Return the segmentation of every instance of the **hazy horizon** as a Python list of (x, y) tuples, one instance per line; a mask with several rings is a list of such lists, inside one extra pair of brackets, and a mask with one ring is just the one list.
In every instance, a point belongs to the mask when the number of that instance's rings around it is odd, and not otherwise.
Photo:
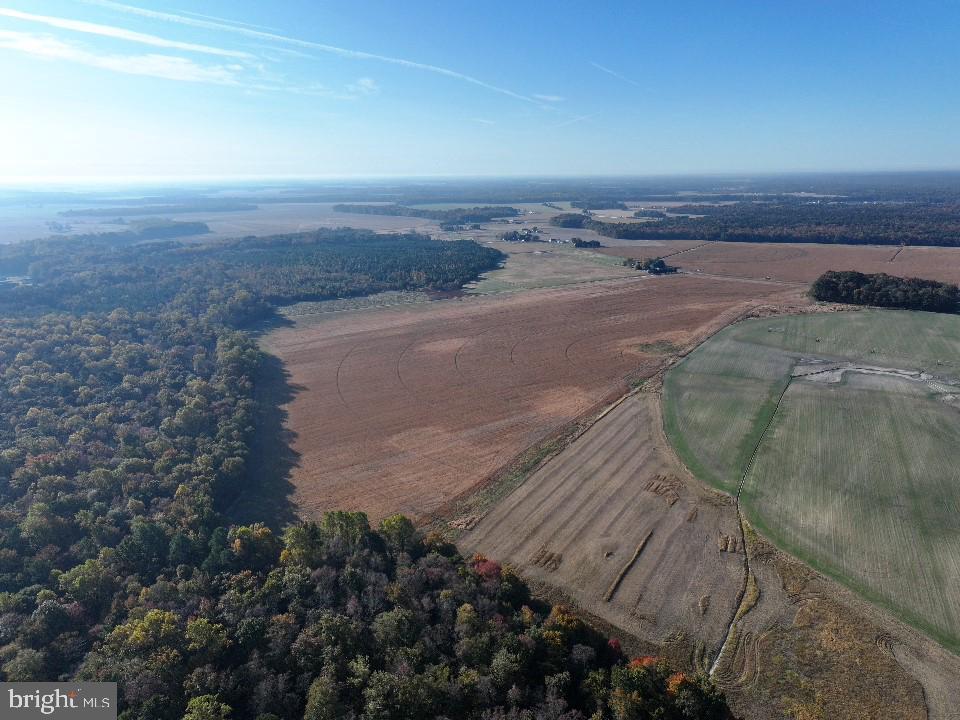
[(784, 179), (802, 180), (843, 179), (862, 179), (874, 177), (922, 177), (938, 178), (954, 176), (960, 180), (960, 167), (951, 168), (779, 171), (762, 172), (646, 173), (599, 174), (579, 173), (540, 175), (519, 174), (459, 174), (327, 175), (275, 175), (148, 176), (120, 176), (0, 177), (0, 190), (15, 192), (87, 190), (137, 190), (210, 189), (229, 190), (252, 186), (261, 189), (265, 187), (290, 188), (298, 185), (306, 189), (328, 185), (332, 183), (367, 184), (385, 183), (476, 182), (556, 181), (560, 182), (609, 180), (614, 181), (723, 181), (732, 183)]

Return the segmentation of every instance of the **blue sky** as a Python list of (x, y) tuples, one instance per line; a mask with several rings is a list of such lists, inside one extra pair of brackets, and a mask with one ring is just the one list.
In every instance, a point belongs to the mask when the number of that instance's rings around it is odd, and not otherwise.
[(90, 177), (644, 174), (960, 168), (960, 42), (960, 4), (947, 2), (540, 2), (249, 0), (0, 0), (0, 177)]

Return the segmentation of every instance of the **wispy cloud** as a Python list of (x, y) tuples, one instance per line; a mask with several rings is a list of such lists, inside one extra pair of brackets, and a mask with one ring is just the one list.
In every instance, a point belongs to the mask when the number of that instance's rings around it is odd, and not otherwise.
[(327, 44), (310, 41), (224, 22), (204, 19), (143, 8), (107, 0), (80, 0), (85, 3), (147, 18), (194, 27), (233, 33), (260, 40), (265, 40), (326, 53), (346, 58), (381, 62), (437, 74), (464, 82), (525, 102), (540, 105), (541, 101), (457, 71), (439, 66), (400, 58), (344, 48)]
[(354, 95), (363, 96), (368, 96), (378, 94), (380, 90), (379, 86), (373, 78), (365, 77), (361, 77), (354, 83), (348, 84), (347, 90)]
[(585, 121), (592, 118), (597, 117), (601, 113), (595, 113), (577, 116), (551, 126), (554, 128), (559, 128), (564, 127)]
[(236, 86), (240, 84), (236, 75), (242, 68), (237, 65), (201, 65), (185, 57), (157, 54), (130, 55), (126, 54), (98, 54), (60, 40), (51, 36), (32, 33), (0, 30), (0, 48), (18, 51), (41, 59), (66, 61), (126, 74), (148, 76), (178, 81)]
[(473, 122), (485, 125), (496, 125), (495, 121), (483, 118), (472, 118)]
[(269, 31), (277, 31), (278, 28), (232, 20), (216, 16), (210, 15), (179, 9), (175, 11), (184, 15), (239, 26)]
[(589, 62), (593, 67), (622, 81), (638, 87), (642, 87), (641, 84), (619, 73), (596, 62)]
[(534, 94), (532, 97), (543, 102), (554, 103), (562, 102), (566, 99), (561, 96), (554, 95)]
[(70, 19), (26, 13), (12, 9), (0, 7), (0, 16), (18, 20), (40, 24), (59, 29), (111, 38), (160, 48), (171, 49), (242, 59), (254, 58), (249, 53), (178, 41), (116, 27)]

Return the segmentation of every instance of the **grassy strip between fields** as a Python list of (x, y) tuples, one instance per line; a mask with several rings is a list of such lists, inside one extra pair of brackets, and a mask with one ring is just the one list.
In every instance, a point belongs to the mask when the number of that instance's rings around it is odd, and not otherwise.
[[(670, 378), (668, 374), (663, 395), (662, 408), (665, 434), (681, 460), (694, 476), (725, 493), (735, 494), (739, 486), (743, 469), (753, 456), (764, 431), (777, 409), (778, 400), (791, 378), (788, 372), (772, 383), (765, 400), (760, 406), (751, 421), (749, 433), (738, 442), (735, 467), (740, 469), (732, 472), (729, 481), (725, 480), (707, 468), (687, 442), (680, 424), (680, 408), (673, 399), (678, 393), (669, 393)], [(681, 363), (670, 370), (672, 372), (682, 367)]]

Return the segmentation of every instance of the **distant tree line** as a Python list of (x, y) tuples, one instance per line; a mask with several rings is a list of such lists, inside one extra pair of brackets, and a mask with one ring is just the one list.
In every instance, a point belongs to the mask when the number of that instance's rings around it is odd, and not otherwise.
[[(551, 222), (561, 227), (583, 227), (605, 236), (623, 239), (693, 239), (706, 241), (856, 244), (960, 246), (960, 204), (887, 203), (790, 201), (786, 202), (740, 202), (722, 205), (688, 205), (671, 208), (669, 217), (665, 213), (656, 222), (634, 223), (600, 221), (586, 215), (564, 214), (556, 216)], [(647, 211), (641, 211), (646, 218), (655, 217)]]
[(488, 222), (496, 218), (515, 217), (520, 214), (516, 208), (505, 206), (490, 206), (466, 208), (438, 209), (415, 208), (395, 204), (387, 205), (365, 204), (337, 204), (332, 207), (336, 212), (391, 216), (402, 216), (422, 218), (434, 220), (450, 225), (460, 225), (464, 224)]
[(550, 221), (553, 226), (564, 228), (574, 228), (581, 229), (587, 227), (588, 223), (592, 222), (591, 217), (584, 213), (562, 213), (553, 217)]
[(519, 203), (549, 203), (558, 207), (569, 200), (587, 201), (716, 203), (721, 202), (799, 202), (821, 199), (855, 203), (909, 203), (943, 205), (960, 203), (960, 173), (947, 171), (907, 173), (835, 173), (745, 177), (741, 176), (679, 177), (518, 178), (415, 181), (394, 180), (351, 182), (337, 181), (292, 183), (279, 192), (274, 188), (250, 188), (229, 198), (182, 191), (121, 201), (112, 193), (99, 192), (75, 193), (57, 191), (43, 192), (4, 192), (0, 198), (0, 204), (27, 202), (66, 205), (95, 202), (104, 206), (189, 204), (207, 200), (258, 204), (390, 202), (406, 206), (439, 203), (459, 205), (507, 205)]
[[(190, 221), (177, 221), (159, 218), (147, 218), (127, 223), (128, 229), (114, 232), (94, 233), (81, 233), (69, 235), (69, 241), (72, 246), (110, 246), (131, 245), (151, 241), (207, 234), (211, 232), (207, 223)], [(12, 245), (7, 245), (0, 249), (0, 268), (3, 267), (3, 256), (24, 257), (23, 249), (30, 243), (19, 243)], [(68, 231), (69, 227), (58, 226), (54, 224), (50, 227), (56, 231)], [(44, 240), (37, 240), (33, 244), (44, 245)]]
[(589, 210), (611, 209), (628, 210), (627, 206), (622, 200), (608, 199), (604, 199), (579, 200), (575, 200), (570, 203), (571, 207), (580, 209)]
[(236, 200), (199, 199), (188, 203), (109, 207), (94, 207), (62, 211), (57, 214), (64, 217), (120, 217), (149, 215), (156, 216), (197, 212), (227, 212), (253, 210), (257, 209), (257, 205)]
[(960, 291), (956, 285), (917, 278), (904, 278), (882, 274), (866, 274), (854, 271), (827, 271), (814, 282), (810, 293), (816, 300), (862, 305), (946, 313), (957, 313), (960, 309)]

